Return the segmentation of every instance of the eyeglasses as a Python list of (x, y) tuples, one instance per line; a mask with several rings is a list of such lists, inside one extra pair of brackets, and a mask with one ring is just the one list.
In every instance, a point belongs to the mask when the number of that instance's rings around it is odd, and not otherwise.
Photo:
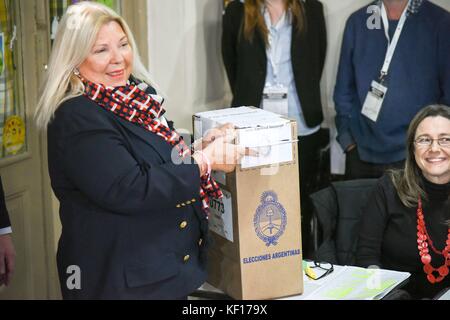
[(314, 280), (318, 280), (325, 277), (330, 274), (334, 271), (334, 267), (333, 264), (325, 262), (318, 262), (314, 261), (314, 266), (309, 267), (312, 269), (317, 268), (324, 271), (320, 276), (316, 277), (311, 277), (311, 276), (307, 274), (309, 278), (313, 279)]
[(429, 147), (434, 143), (432, 142), (437, 141), (439, 146), (444, 147), (450, 147), (450, 136), (446, 136), (437, 139), (433, 139), (429, 137), (420, 137), (415, 140), (415, 144), (419, 147)]

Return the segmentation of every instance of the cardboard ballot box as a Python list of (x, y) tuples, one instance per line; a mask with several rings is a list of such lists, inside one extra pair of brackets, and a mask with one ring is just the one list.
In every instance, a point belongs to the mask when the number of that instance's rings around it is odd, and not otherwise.
[(259, 157), (244, 157), (233, 173), (226, 174), (215, 171), (214, 177), (221, 186), (224, 196), (221, 200), (211, 199), (210, 231), (213, 242), (209, 250), (208, 273), (208, 283), (220, 289), (235, 299), (269, 299), (303, 293), (300, 204), (296, 122), (264, 110), (248, 107), (240, 107), (199, 113), (194, 116), (194, 133), (195, 139), (202, 137), (210, 129), (226, 123), (233, 123), (237, 129), (236, 143), (259, 150)]

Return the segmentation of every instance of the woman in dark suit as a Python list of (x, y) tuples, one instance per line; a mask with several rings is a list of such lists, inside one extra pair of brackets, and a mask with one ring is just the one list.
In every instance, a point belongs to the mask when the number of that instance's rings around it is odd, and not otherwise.
[[(305, 252), (308, 238), (309, 208), (308, 195), (318, 187), (314, 181), (319, 174), (319, 152), (321, 147), (327, 144), (328, 137), (322, 138), (320, 127), (323, 120), (320, 86), (320, 81), (324, 65), (326, 52), (326, 31), (322, 4), (316, 0), (234, 0), (227, 6), (223, 19), (222, 51), (223, 59), (233, 96), (232, 105), (237, 106), (247, 105), (259, 107), (280, 113), (296, 120), (298, 125), (299, 149), (300, 182), (302, 199), (303, 241)], [(286, 94), (287, 98), (280, 100), (276, 93)]]
[[(193, 154), (163, 115), (162, 99), (150, 85), (151, 81), (138, 56), (135, 42), (125, 21), (107, 6), (89, 2), (81, 2), (70, 7), (60, 24), (49, 64), (48, 75), (38, 107), (37, 121), (40, 126), (48, 129), (48, 147), (49, 171), (53, 190), (59, 200), (62, 231), (57, 254), (57, 262), (63, 298), (68, 299), (173, 299), (184, 298), (206, 281), (205, 254), (207, 243), (207, 216), (208, 196), (220, 197), (220, 190), (210, 175), (211, 169), (230, 171), (234, 169), (234, 164), (245, 151), (232, 144), (222, 130), (216, 130), (213, 143), (204, 142), (204, 149)], [(230, 164), (223, 164), (219, 161), (225, 153), (232, 160)]]

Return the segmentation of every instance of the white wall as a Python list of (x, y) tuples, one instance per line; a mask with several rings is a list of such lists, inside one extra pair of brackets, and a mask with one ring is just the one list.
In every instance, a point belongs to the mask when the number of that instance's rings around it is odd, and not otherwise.
[(224, 99), (228, 91), (225, 74), (222, 65), (220, 50), (222, 0), (148, 0), (149, 33), (149, 64), (150, 72), (165, 94), (166, 99), (165, 106), (168, 118), (174, 120), (177, 127), (192, 130), (191, 122), (192, 114), (209, 109), (226, 107), (227, 105)]
[[(193, 113), (203, 110), (228, 106), (230, 94), (222, 64), (220, 52), (221, 23), (222, 15), (222, 0), (148, 0), (149, 33), (149, 64), (151, 73), (165, 93), (167, 98), (164, 106), (168, 111), (168, 117), (176, 122), (177, 127), (191, 130), (191, 117)], [(322, 82), (323, 101), (326, 118), (324, 126), (331, 126), (334, 121), (334, 106), (332, 97), (345, 21), (352, 12), (371, 2), (371, 0), (321, 0), (324, 5), (328, 34), (328, 50), (325, 70)], [(436, 3), (450, 10), (450, 0), (432, 0)]]

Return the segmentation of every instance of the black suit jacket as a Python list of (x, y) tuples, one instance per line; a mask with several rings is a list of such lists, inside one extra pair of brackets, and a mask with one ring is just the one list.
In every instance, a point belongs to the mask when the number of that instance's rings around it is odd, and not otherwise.
[[(246, 40), (242, 35), (244, 16), (244, 4), (238, 0), (235, 0), (228, 5), (223, 18), (222, 55), (233, 96), (232, 106), (238, 106), (247, 105), (259, 107), (260, 106), (266, 78), (267, 66), (266, 48), (261, 34), (257, 31), (252, 42)], [(303, 33), (298, 33), (294, 24), (293, 29), (291, 47), (291, 58), (296, 88), (298, 93), (306, 123), (310, 127), (315, 127), (323, 122), (323, 117), (320, 88), (320, 81), (324, 65), (326, 52), (326, 30), (322, 4), (316, 0), (307, 0), (302, 3), (305, 10), (306, 28)]]
[[(206, 275), (204, 260), (207, 220), (200, 206), (199, 191), (200, 185), (199, 170), (196, 164), (175, 165), (171, 159), (172, 148), (162, 138), (103, 109), (83, 95), (66, 101), (59, 107), (48, 129), (49, 172), (53, 189), (60, 202), (60, 216), (62, 224), (62, 234), (58, 245), (57, 262), (63, 297), (67, 299), (173, 299), (185, 296), (196, 289), (205, 281)], [(81, 269), (81, 289), (68, 289), (67, 281), (75, 283), (69, 268), (73, 264)]]
[(10, 227), (10, 222), (8, 212), (6, 207), (5, 198), (2, 182), (1, 177), (0, 178), (0, 229)]

